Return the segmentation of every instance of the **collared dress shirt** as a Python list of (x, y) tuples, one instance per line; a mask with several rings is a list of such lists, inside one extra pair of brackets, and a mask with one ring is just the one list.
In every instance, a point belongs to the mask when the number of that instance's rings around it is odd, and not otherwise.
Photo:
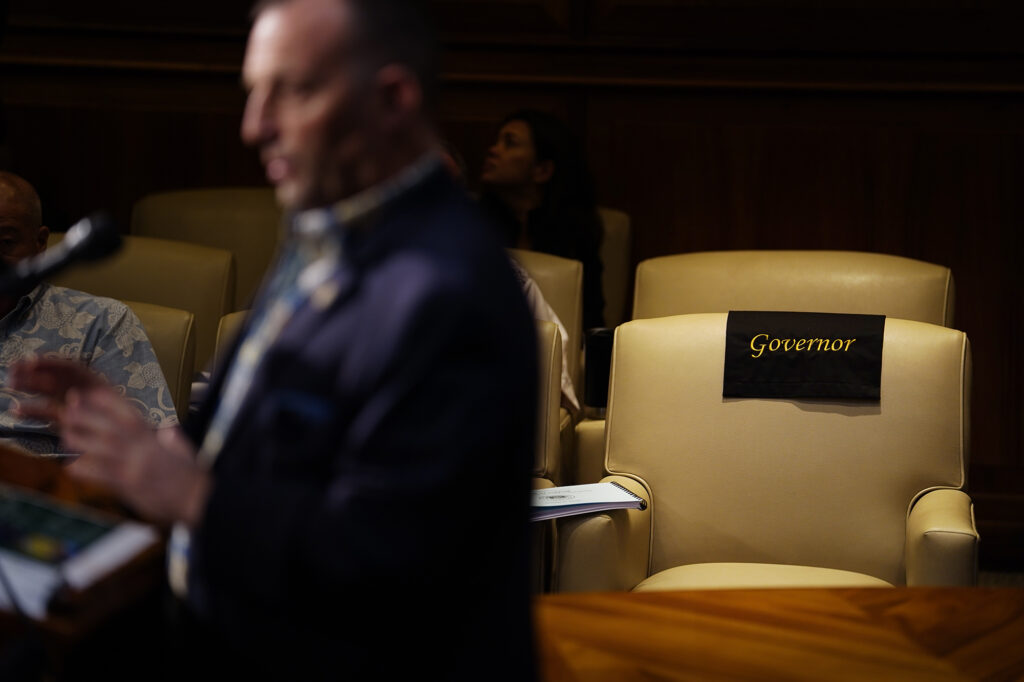
[(125, 304), (115, 300), (43, 283), (21, 298), (15, 308), (0, 321), (0, 440), (37, 454), (62, 453), (60, 439), (49, 422), (22, 417), (14, 411), (21, 404), (34, 398), (33, 394), (11, 389), (8, 379), (9, 368), (17, 362), (30, 357), (64, 358), (81, 362), (105, 378), (115, 390), (124, 395), (154, 428), (178, 424), (175, 407), (160, 366), (140, 321)]

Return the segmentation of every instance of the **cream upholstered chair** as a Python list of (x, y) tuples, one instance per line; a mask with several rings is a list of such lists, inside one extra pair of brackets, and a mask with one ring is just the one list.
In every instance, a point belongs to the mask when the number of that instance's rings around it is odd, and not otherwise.
[[(679, 254), (645, 260), (637, 266), (634, 291), (633, 319), (639, 319), (691, 313), (724, 312), (732, 310), (762, 310), (878, 314), (952, 327), (954, 307), (954, 281), (949, 267), (886, 254), (846, 251), (806, 251), (728, 251)], [(578, 424), (575, 447), (579, 482), (594, 482), (602, 476), (604, 423), (595, 419)]]
[[(530, 580), (532, 592), (538, 594), (550, 591), (552, 575), (554, 570), (556, 535), (556, 526), (553, 520), (531, 522), (530, 542), (531, 560)], [(547, 479), (534, 477), (532, 483), (533, 490), (556, 487), (554, 483)]]
[(195, 351), (194, 315), (188, 311), (153, 304), (134, 301), (125, 301), (140, 320), (150, 341), (164, 376), (179, 418), (183, 420), (188, 410)]
[(879, 403), (835, 400), (722, 399), (727, 313), (685, 315), (629, 322), (617, 329), (607, 425), (606, 466), (613, 479), (650, 501), (646, 511), (621, 511), (559, 520), (559, 567), (554, 586), (558, 591), (814, 585), (886, 585), (973, 584), (978, 541), (970, 499), (964, 492), (969, 438), (970, 350), (964, 333), (937, 325), (886, 318)]
[[(556, 325), (552, 322), (537, 320), (539, 379), (539, 391), (535, 459), (533, 471), (533, 487), (537, 489), (548, 488), (565, 483), (566, 468), (562, 460), (560, 399), (561, 395), (561, 367), (562, 363), (561, 336)], [(535, 593), (548, 591), (553, 568), (555, 528), (554, 521), (534, 522), (531, 529), (532, 561), (531, 581)]]
[(566, 468), (563, 464), (561, 443), (562, 417), (560, 405), (561, 393), (561, 371), (562, 359), (561, 336), (556, 325), (549, 321), (536, 320), (538, 341), (538, 361), (540, 369), (536, 442), (536, 452), (533, 477), (546, 479), (557, 485), (565, 484)]
[[(527, 272), (539, 287), (545, 299), (565, 326), (569, 340), (565, 355), (569, 371), (577, 397), (581, 400), (583, 396), (581, 358), (582, 336), (582, 287), (583, 267), (581, 262), (544, 253), (518, 249), (509, 249), (509, 253)], [(567, 458), (571, 456), (574, 444), (573, 419), (567, 410), (559, 407), (562, 451)]]
[(271, 261), (281, 235), (282, 213), (276, 202), (272, 187), (223, 187), (173, 191), (150, 194), (137, 201), (133, 209), (130, 232), (137, 235), (183, 241), (228, 250), (234, 255), (237, 271), (237, 284), (230, 310), (239, 310), (247, 306)]
[(509, 249), (509, 253), (527, 272), (537, 284), (548, 303), (558, 316), (565, 327), (569, 338), (569, 347), (566, 354), (571, 376), (578, 395), (581, 395), (579, 387), (579, 374), (580, 354), (582, 346), (582, 287), (583, 267), (580, 261), (560, 257), (540, 252), (518, 249)]
[(954, 306), (954, 283), (950, 268), (904, 257), (869, 252), (809, 251), (728, 251), (679, 254), (646, 260), (637, 265), (634, 295), (633, 319), (692, 313), (762, 310), (878, 314), (952, 327)]
[(602, 291), (605, 301), (603, 314), (606, 327), (612, 328), (625, 321), (627, 298), (632, 276), (631, 259), (631, 224), (629, 215), (622, 211), (606, 207), (598, 207), (598, 212), (603, 228), (603, 232), (600, 250), (600, 257), (602, 264)]
[[(234, 299), (234, 262), (231, 253), (225, 250), (169, 240), (126, 235), (121, 251), (113, 257), (98, 263), (85, 264), (64, 270), (51, 279), (54, 284), (121, 300), (130, 299), (190, 311), (195, 315), (195, 360), (193, 371), (201, 370), (212, 357), (219, 318), (229, 311)], [(51, 244), (63, 238), (63, 234), (53, 234)]]
[(214, 356), (214, 366), (222, 362), (236, 335), (240, 329), (249, 311), (247, 309), (230, 313), (221, 317), (217, 328), (215, 349)]

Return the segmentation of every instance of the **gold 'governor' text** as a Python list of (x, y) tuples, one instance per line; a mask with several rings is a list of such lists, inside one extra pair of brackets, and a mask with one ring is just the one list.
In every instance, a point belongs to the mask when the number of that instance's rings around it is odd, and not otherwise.
[(797, 352), (848, 352), (851, 345), (856, 341), (855, 337), (850, 339), (804, 338), (800, 339), (786, 338), (774, 338), (765, 332), (756, 335), (751, 339), (750, 346), (753, 358), (760, 358), (766, 350), (771, 353), (796, 351)]

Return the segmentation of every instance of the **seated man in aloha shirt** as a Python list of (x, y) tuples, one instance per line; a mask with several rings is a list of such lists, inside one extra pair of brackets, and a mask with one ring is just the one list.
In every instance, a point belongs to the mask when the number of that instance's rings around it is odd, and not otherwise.
[[(19, 415), (19, 408), (32, 401), (33, 395), (9, 388), (8, 373), (10, 365), (27, 356), (44, 356), (74, 359), (85, 363), (132, 402), (154, 427), (171, 426), (178, 422), (171, 396), (151, 345), (139, 320), (129, 308), (121, 302), (43, 283), (25, 291), (0, 294), (0, 443), (16, 446), (37, 454), (61, 452), (59, 438), (51, 423)], [(0, 259), (8, 266), (45, 251), (49, 230), (42, 223), (39, 197), (30, 184), (15, 174), (0, 171)]]

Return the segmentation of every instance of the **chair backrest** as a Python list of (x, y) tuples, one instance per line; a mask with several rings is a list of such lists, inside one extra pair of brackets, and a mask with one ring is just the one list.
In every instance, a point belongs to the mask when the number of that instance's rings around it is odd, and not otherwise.
[(562, 469), (560, 435), (561, 367), (562, 363), (561, 335), (555, 323), (537, 319), (538, 353), (538, 361), (540, 370), (535, 460), (533, 476), (551, 481), (557, 485), (564, 484), (565, 473)]
[(582, 294), (583, 264), (579, 261), (539, 252), (519, 249), (509, 249), (509, 253), (518, 261), (539, 287), (545, 299), (557, 315), (566, 329), (569, 340), (566, 356), (569, 367), (569, 372), (578, 396), (582, 397), (580, 375), (580, 359), (582, 343)]
[(125, 301), (140, 320), (150, 341), (162, 371), (180, 420), (183, 420), (188, 413), (195, 354), (194, 315), (189, 311), (136, 301)]
[[(191, 311), (195, 316), (195, 371), (201, 370), (212, 356), (218, 320), (231, 309), (234, 298), (234, 262), (231, 253), (225, 250), (176, 241), (136, 236), (125, 236), (122, 250), (113, 257), (98, 263), (83, 264), (63, 271), (52, 278), (54, 284), (120, 300), (133, 300)], [(52, 234), (51, 244), (63, 238), (63, 234)]]
[(183, 241), (227, 250), (233, 253), (237, 270), (237, 284), (230, 310), (239, 310), (249, 305), (249, 301), (270, 263), (281, 235), (282, 213), (271, 188), (257, 187), (228, 187), (173, 191), (151, 194), (140, 199), (133, 208), (130, 230), (131, 234)]
[(844, 251), (720, 251), (682, 254), (649, 259), (637, 266), (634, 295), (633, 318), (639, 319), (681, 314), (746, 310), (768, 310), (875, 314), (948, 326), (953, 325), (954, 285), (950, 268), (907, 258), (875, 253)]
[(917, 496), (933, 488), (963, 488), (968, 457), (970, 351), (963, 332), (930, 324), (886, 318), (879, 402), (722, 398), (727, 313), (686, 315), (634, 321), (618, 327), (614, 348), (605, 463), (609, 471), (637, 476), (652, 490), (653, 530), (651, 573), (682, 564), (709, 562), (757, 562), (794, 564), (850, 570), (875, 576), (894, 584), (905, 584), (904, 547), (908, 509)]
[(236, 335), (240, 329), (249, 310), (231, 312), (221, 318), (217, 328), (216, 341), (213, 365), (218, 365), (222, 362)]
[(603, 316), (606, 327), (615, 327), (626, 319), (626, 308), (632, 273), (631, 262), (631, 223), (629, 215), (622, 211), (606, 207), (597, 207), (603, 230), (600, 252), (600, 257), (602, 264), (602, 291), (605, 302)]

